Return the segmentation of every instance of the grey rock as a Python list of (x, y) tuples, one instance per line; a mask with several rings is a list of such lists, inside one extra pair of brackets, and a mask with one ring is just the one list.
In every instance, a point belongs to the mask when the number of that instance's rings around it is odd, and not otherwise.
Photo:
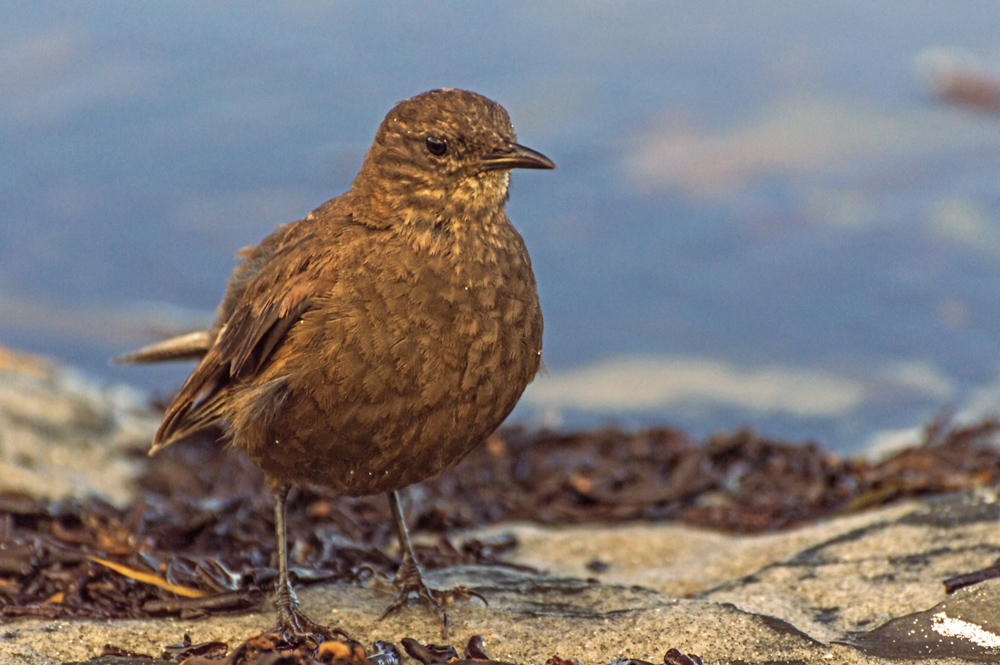
[(956, 594), (931, 608), (894, 619), (873, 630), (848, 636), (838, 641), (858, 648), (867, 654), (889, 658), (907, 658), (913, 660), (948, 657), (966, 661), (996, 662), (1000, 648), (1000, 584), (993, 581), (972, 588), (959, 590)]

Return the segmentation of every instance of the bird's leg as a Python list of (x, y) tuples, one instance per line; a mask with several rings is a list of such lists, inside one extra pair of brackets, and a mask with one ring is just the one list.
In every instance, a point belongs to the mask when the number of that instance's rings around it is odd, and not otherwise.
[(466, 600), (475, 597), (487, 602), (480, 594), (461, 586), (448, 590), (437, 590), (429, 588), (424, 581), (409, 538), (406, 524), (400, 505), (398, 493), (394, 491), (387, 494), (396, 527), (402, 554), (402, 562), (393, 582), (399, 592), (396, 598), (382, 615), (383, 619), (400, 609), (408, 603), (411, 593), (415, 593), (422, 605), (441, 622), (446, 636), (448, 621), (447, 613), (442, 609), (442, 605), (457, 599)]
[(383, 615), (382, 619), (397, 611), (408, 603), (410, 594), (415, 592), (421, 603), (444, 624), (446, 616), (434, 594), (424, 581), (413, 550), (397, 492), (393, 491), (387, 494), (396, 528), (402, 555), (402, 562), (394, 579), (394, 584), (399, 591), (399, 594)]
[(277, 633), (290, 642), (297, 642), (303, 640), (319, 643), (324, 640), (334, 639), (338, 636), (345, 636), (344, 632), (317, 623), (310, 618), (300, 609), (288, 575), (286, 523), (285, 518), (287, 496), (291, 487), (288, 483), (269, 476), (268, 479), (274, 499), (275, 528), (278, 548), (278, 561), (279, 573), (276, 585), (275, 604), (277, 612), (277, 623), (271, 632)]

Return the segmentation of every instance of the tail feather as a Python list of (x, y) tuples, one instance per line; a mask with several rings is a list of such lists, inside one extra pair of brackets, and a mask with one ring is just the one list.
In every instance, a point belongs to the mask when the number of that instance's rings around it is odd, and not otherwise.
[(173, 442), (182, 439), (223, 419), (224, 415), (224, 408), (227, 398), (226, 388), (228, 373), (228, 368), (217, 363), (217, 349), (211, 349), (188, 378), (168, 407), (160, 426), (153, 439), (150, 455)]
[(115, 358), (114, 362), (120, 364), (143, 364), (169, 361), (186, 360), (197, 360), (204, 356), (210, 348), (214, 338), (209, 331), (198, 331), (175, 337), (143, 347), (137, 351)]
[[(219, 391), (223, 372), (214, 362), (199, 364), (170, 405), (154, 438), (149, 454), (153, 454), (173, 442), (184, 438), (221, 420), (223, 416), (224, 395)], [(216, 336), (209, 331), (199, 331), (178, 336), (146, 346), (132, 353), (116, 358), (115, 362), (122, 364), (142, 364), (181, 360), (201, 360), (210, 352)]]
[(224, 416), (223, 408), (225, 397), (222, 393), (218, 393), (201, 402), (185, 411), (168, 413), (155, 436), (148, 454), (152, 456), (164, 447), (218, 423)]

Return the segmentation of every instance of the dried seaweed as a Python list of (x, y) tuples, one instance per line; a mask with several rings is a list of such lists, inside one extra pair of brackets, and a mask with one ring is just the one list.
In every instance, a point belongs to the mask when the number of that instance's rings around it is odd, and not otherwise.
[[(767, 440), (748, 431), (713, 436), (699, 445), (677, 430), (661, 428), (632, 432), (612, 430), (584, 433), (501, 431), (449, 473), (411, 489), (411, 525), (437, 539), (416, 549), (425, 567), (433, 569), (468, 563), (503, 565), (502, 557), (517, 544), (510, 537), (452, 543), (448, 531), (516, 519), (555, 524), (629, 520), (670, 520), (736, 532), (768, 531), (913, 496), (990, 485), (1000, 480), (1000, 452), (992, 444), (1000, 428), (994, 419), (968, 426), (954, 426), (944, 417), (927, 426), (924, 442), (877, 463), (842, 459), (814, 444), (791, 444)], [(54, 618), (193, 617), (260, 606), (276, 575), (272, 504), (262, 474), (246, 458), (205, 437), (170, 447), (144, 463), (133, 504), (122, 510), (93, 497), (52, 503), (21, 494), (0, 494), (0, 619), (27, 616)], [(287, 507), (293, 572), (297, 585), (321, 581), (360, 582), (374, 574), (391, 575), (399, 562), (390, 554), (394, 539), (388, 507), (383, 497), (339, 498), (319, 489), (304, 488), (293, 494)], [(181, 598), (170, 589), (196, 589), (201, 598)], [(118, 573), (96, 560), (117, 564)]]
[[(224, 644), (216, 642), (193, 646), (187, 638), (184, 644), (165, 650), (164, 658), (187, 665), (399, 665), (402, 659), (399, 647), (391, 643), (376, 641), (370, 653), (359, 643), (351, 641), (327, 641), (313, 649), (301, 644), (290, 644), (273, 634), (266, 633), (252, 637), (228, 654)], [(493, 660), (485, 653), (482, 636), (473, 634), (461, 656), (453, 645), (425, 645), (414, 639), (404, 637), (400, 643), (407, 654), (422, 665), (513, 665), (504, 661)], [(676, 649), (669, 649), (664, 656), (663, 665), (702, 665), (701, 657), (681, 653)], [(580, 665), (579, 661), (552, 656), (545, 665)], [(608, 665), (655, 665), (645, 660), (618, 659)], [(148, 659), (148, 656), (133, 654), (110, 647), (104, 647), (107, 654), (125, 654)], [(98, 665), (99, 659), (87, 665)]]

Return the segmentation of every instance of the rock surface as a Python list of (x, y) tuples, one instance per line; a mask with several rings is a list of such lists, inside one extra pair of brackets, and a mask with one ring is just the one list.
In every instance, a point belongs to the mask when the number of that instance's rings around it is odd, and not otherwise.
[(122, 506), (131, 499), (131, 483), (136, 467), (133, 460), (147, 449), (159, 417), (147, 406), (148, 400), (138, 391), (122, 386), (100, 386), (72, 369), (56, 365), (48, 360), (15, 352), (0, 346), (0, 490), (22, 491), (34, 496), (54, 499), (91, 494)]
[[(450, 606), (451, 636), (443, 640), (438, 626), (424, 610), (415, 606), (383, 621), (377, 619), (393, 596), (385, 588), (319, 584), (300, 591), (304, 609), (369, 646), (375, 638), (395, 642), (410, 636), (426, 643), (463, 644), (473, 633), (484, 636), (486, 652), (499, 661), (542, 664), (553, 654), (594, 665), (631, 657), (660, 663), (669, 647), (704, 657), (705, 663), (888, 663), (900, 658), (930, 662), (981, 662), (1000, 658), (1000, 581), (988, 581), (947, 596), (941, 581), (950, 576), (989, 565), (1000, 555), (1000, 503), (993, 492), (981, 491), (926, 498), (776, 534), (749, 536), (725, 535), (667, 523), (554, 527), (505, 523), (475, 533), (485, 537), (511, 531), (521, 544), (508, 560), (540, 569), (538, 574), (500, 567), (454, 568), (429, 574), (431, 584), (442, 587), (464, 583), (490, 599), (489, 608), (475, 601)], [(157, 420), (122, 389), (98, 389), (49, 364), (6, 353), (0, 363), (0, 485), (52, 496), (93, 492), (117, 501), (127, 501), (132, 454), (144, 446)], [(180, 642), (186, 633), (195, 642), (218, 640), (234, 645), (273, 624), (270, 607), (263, 611), (198, 620), (62, 621), (26, 619), (0, 622), (0, 661), (30, 665), (90, 660), (107, 644), (158, 658), (163, 646)]]

